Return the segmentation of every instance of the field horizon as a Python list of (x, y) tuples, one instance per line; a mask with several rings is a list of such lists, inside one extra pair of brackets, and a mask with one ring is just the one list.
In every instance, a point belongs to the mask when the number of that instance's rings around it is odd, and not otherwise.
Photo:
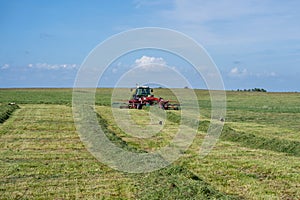
[[(48, 89), (52, 90), (59, 89), (74, 89), (74, 87), (53, 87), (49, 86), (51, 87), (0, 87), (0, 90), (31, 90)], [(208, 89), (204, 88), (196, 88), (172, 87), (168, 88), (164, 87), (152, 87), (150, 88), (157, 89), (184, 89), (201, 90), (208, 91)], [(248, 90), (253, 88), (242, 88), (240, 89), (226, 89), (223, 91), (228, 92), (250, 92), (248, 91), (244, 91), (244, 89)], [(288, 91), (290, 90), (282, 91), (276, 91), (268, 90), (265, 92), (270, 93), (299, 93), (300, 91)], [(91, 88), (94, 89), (113, 89), (116, 87), (98, 87), (96, 88)], [(127, 89), (134, 88), (136, 87), (122, 87), (120, 88)], [(249, 91), (252, 92), (257, 92), (255, 91)]]

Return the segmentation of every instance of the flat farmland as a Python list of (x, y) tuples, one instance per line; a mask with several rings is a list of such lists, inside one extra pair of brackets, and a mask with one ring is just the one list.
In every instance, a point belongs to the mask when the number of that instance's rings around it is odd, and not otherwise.
[[(211, 105), (209, 92), (204, 90), (195, 90), (200, 108), (199, 118), (200, 122), (196, 136), (191, 145), (181, 156), (178, 160), (166, 168), (149, 173), (139, 174), (133, 174), (117, 171), (100, 162), (90, 154), (78, 136), (74, 123), (72, 111), (72, 89), (0, 89), (0, 96), (0, 134), (0, 199), (300, 199), (300, 93), (227, 92), (227, 114), (224, 127), (220, 138), (210, 154), (204, 158), (199, 158), (199, 149), (205, 136), (210, 119)], [(109, 139), (118, 146), (128, 151), (145, 152), (151, 152), (164, 146), (171, 140), (179, 125), (180, 111), (166, 111), (166, 119), (162, 128), (158, 134), (150, 138), (138, 138), (127, 134), (119, 127), (112, 114), (111, 100), (112, 89), (97, 89), (95, 107), (99, 123)], [(129, 110), (132, 119), (141, 126), (149, 121), (149, 110)], [(176, 99), (169, 89), (155, 89), (153, 94), (169, 99)], [(13, 101), (17, 106), (7, 105)]]

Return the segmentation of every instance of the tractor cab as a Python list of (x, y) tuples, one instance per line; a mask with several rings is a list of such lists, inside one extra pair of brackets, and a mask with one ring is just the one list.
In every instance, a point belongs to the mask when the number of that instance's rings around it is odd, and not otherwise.
[(153, 97), (152, 93), (150, 92), (153, 92), (153, 89), (149, 88), (149, 86), (138, 86), (135, 90), (135, 94), (133, 94), (134, 99), (135, 98), (148, 97)]

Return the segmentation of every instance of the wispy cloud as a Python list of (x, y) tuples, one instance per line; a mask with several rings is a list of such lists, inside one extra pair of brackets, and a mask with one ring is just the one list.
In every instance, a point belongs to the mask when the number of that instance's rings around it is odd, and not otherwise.
[(242, 70), (237, 67), (235, 67), (231, 69), (229, 73), (229, 76), (234, 77), (243, 77), (249, 75), (248, 70), (246, 69), (242, 69)]
[(2, 65), (1, 69), (4, 70), (9, 68), (11, 66), (9, 64), (5, 64), (3, 65)]
[(276, 73), (272, 71), (268, 72), (270, 71), (265, 71), (256, 73), (252, 72), (249, 72), (249, 70), (245, 68), (241, 69), (237, 67), (233, 67), (229, 72), (228, 75), (231, 77), (240, 77), (238, 78), (247, 77), (258, 77), (256, 78), (265, 77), (276, 77), (278, 76), (277, 73)]
[(35, 64), (28, 64), (28, 68), (37, 69), (55, 70), (64, 69), (68, 70), (73, 69), (79, 68), (77, 64), (57, 64), (41, 63), (37, 63)]
[(172, 24), (184, 32), (191, 33), (192, 36), (198, 36), (203, 41), (209, 44), (239, 44), (266, 41), (277, 40), (300, 39), (299, 33), (300, 29), (298, 20), (300, 16), (298, 9), (300, 5), (300, 1), (288, 1), (284, 3), (270, 0), (263, 1), (255, 0), (246, 1), (226, 0), (207, 1), (205, 0), (191, 0), (187, 1), (179, 0), (175, 0), (172, 9), (162, 11), (163, 18), (168, 20), (168, 24)]
[(275, 72), (271, 72), (273, 71), (269, 72), (265, 71), (264, 72), (253, 74), (257, 77), (278, 77), (278, 74)]
[(258, 14), (266, 11), (258, 5), (260, 1), (247, 1), (225, 0), (210, 1), (202, 0), (192, 0), (186, 1), (180, 0), (176, 0), (174, 4), (174, 10), (168, 13), (173, 17), (184, 21), (197, 22), (201, 22), (203, 23), (208, 21), (219, 20), (226, 20), (235, 19), (238, 17), (249, 15)]

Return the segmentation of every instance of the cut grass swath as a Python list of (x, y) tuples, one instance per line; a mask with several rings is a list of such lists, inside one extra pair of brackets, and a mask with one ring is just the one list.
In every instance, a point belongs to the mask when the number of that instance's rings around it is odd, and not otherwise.
[(173, 164), (166, 168), (144, 175), (139, 175), (138, 182), (138, 189), (137, 198), (140, 199), (219, 199), (223, 200), (236, 199), (235, 197), (221, 193), (189, 170), (184, 167), (177, 165)]
[(7, 104), (5, 105), (0, 105), (0, 123), (2, 123), (7, 120), (14, 111), (19, 108), (19, 106), (15, 104)]
[(235, 131), (235, 130), (228, 126), (224, 126), (223, 132), (221, 136), (221, 139), (234, 142), (237, 142), (244, 146), (257, 149), (263, 149), (268, 150), (285, 153), (295, 156), (300, 156), (300, 142), (298, 141), (287, 140), (275, 138), (267, 138), (253, 134)]
[[(259, 136), (254, 134), (237, 131), (232, 128), (226, 124), (225, 124), (223, 128), (222, 135), (221, 133), (220, 139), (233, 142), (237, 142), (242, 145), (246, 147), (257, 149), (263, 149), (268, 150), (285, 153), (295, 156), (300, 156), (300, 143), (299, 141), (287, 140), (282, 139)], [(172, 112), (168, 112), (167, 119), (175, 123), (179, 123), (180, 121), (180, 116), (177, 114)], [(198, 130), (203, 132), (207, 132), (210, 122), (208, 121), (202, 121), (200, 122), (199, 123)]]
[(108, 124), (106, 120), (98, 113), (96, 113), (97, 118), (102, 130), (111, 142), (112, 142), (119, 147), (129, 151), (136, 152), (146, 152), (144, 151), (139, 149), (135, 147), (130, 145), (121, 138), (117, 136), (117, 134), (110, 129), (108, 128)]

